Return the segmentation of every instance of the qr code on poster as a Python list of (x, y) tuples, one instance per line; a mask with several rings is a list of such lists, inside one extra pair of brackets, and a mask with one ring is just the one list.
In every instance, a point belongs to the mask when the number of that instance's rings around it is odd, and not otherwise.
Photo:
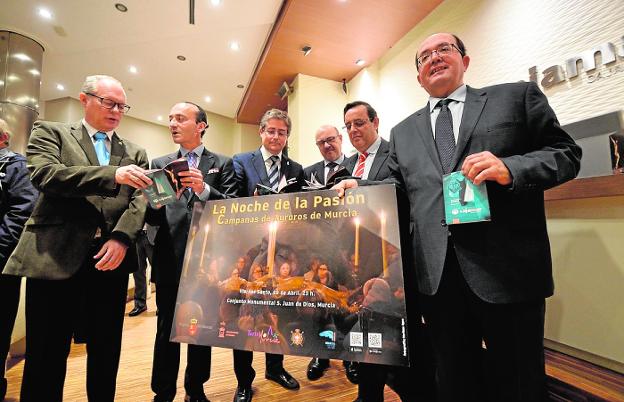
[(355, 347), (363, 347), (363, 333), (361, 332), (350, 332), (350, 346)]
[(368, 336), (368, 344), (369, 348), (382, 348), (382, 334), (380, 333), (369, 333)]

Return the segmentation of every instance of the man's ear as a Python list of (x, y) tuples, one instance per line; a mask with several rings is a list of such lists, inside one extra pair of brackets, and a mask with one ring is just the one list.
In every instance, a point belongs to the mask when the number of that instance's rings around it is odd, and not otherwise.
[(87, 100), (87, 96), (86, 94), (81, 92), (79, 95), (79, 100), (80, 102), (85, 108)]
[(5, 132), (1, 132), (0, 130), (0, 147), (4, 145), (8, 145), (9, 139), (9, 135)]

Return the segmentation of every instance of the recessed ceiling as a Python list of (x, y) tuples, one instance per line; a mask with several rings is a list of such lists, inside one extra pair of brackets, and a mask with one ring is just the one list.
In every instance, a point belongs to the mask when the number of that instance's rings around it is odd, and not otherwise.
[[(273, 107), (286, 108), (288, 102), (276, 94), (283, 81), (290, 83), (298, 73), (337, 81), (350, 80), (362, 69), (376, 61), (419, 22), (440, 4), (441, 0), (292, 0), (286, 2), (271, 35), (237, 115), (238, 122), (257, 123), (269, 104)], [(306, 57), (301, 50), (306, 45), (313, 49)], [(361, 65), (355, 65), (358, 59), (365, 60)]]
[[(189, 25), (189, 0), (132, 0), (118, 1), (96, 0), (70, 0), (42, 2), (38, 0), (1, 0), (0, 29), (16, 32), (35, 39), (45, 48), (43, 59), (41, 97), (44, 101), (66, 96), (77, 97), (84, 77), (93, 74), (106, 74), (114, 76), (123, 83), (128, 95), (128, 103), (133, 107), (128, 115), (160, 124), (156, 116), (166, 116), (174, 103), (184, 100), (196, 102), (212, 112), (231, 117), (235, 115), (246, 90), (236, 87), (240, 84), (247, 86), (282, 4), (281, 0), (225, 0), (215, 7), (210, 0), (196, 0), (195, 25)], [(52, 14), (51, 20), (39, 17), (39, 7), (46, 7)], [(120, 12), (115, 7), (115, 2), (127, 5), (127, 12)], [(231, 51), (230, 44), (235, 41), (239, 44), (239, 50)], [(65, 88), (62, 92), (57, 89), (57, 84), (62, 84)], [(130, 66), (136, 67), (136, 73), (131, 72)], [(177, 56), (184, 56), (186, 60), (180, 61)], [(209, 104), (205, 100), (207, 95), (211, 100)]]

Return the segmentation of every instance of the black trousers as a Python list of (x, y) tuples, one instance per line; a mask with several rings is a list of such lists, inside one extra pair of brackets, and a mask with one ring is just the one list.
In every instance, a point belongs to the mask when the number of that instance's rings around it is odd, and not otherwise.
[[(250, 388), (255, 376), (255, 371), (252, 366), (253, 360), (253, 352), (240, 350), (234, 350), (234, 368), (239, 387)], [(274, 374), (279, 375), (283, 369), (283, 364), (284, 356), (280, 354), (274, 354), (266, 353), (265, 356), (266, 371)]]
[(134, 296), (134, 306), (140, 308), (146, 306), (147, 286), (146, 274), (147, 266), (147, 261), (152, 264), (153, 247), (149, 242), (145, 230), (140, 230), (136, 243), (138, 262), (138, 270), (133, 273), (133, 277), (135, 285)]
[[(546, 401), (545, 375), (543, 342), (545, 303), (544, 299), (521, 303), (497, 304), (485, 302), (473, 293), (466, 282), (460, 269), (452, 244), (449, 244), (443, 275), (438, 292), (432, 296), (421, 295), (421, 302), (427, 327), (431, 338), (437, 369), (437, 381), (438, 401), (443, 402), (460, 401), (523, 402)], [(486, 343), (487, 350), (482, 350), (482, 340)]]
[[(158, 309), (156, 338), (155, 338), (151, 384), (152, 391), (156, 394), (155, 400), (173, 400), (175, 396), (177, 387), (177, 380), (180, 362), (180, 344), (169, 341), (174, 315), (177, 295), (178, 285), (158, 283), (156, 290), (156, 302)], [(193, 396), (204, 396), (203, 384), (209, 380), (211, 369), (211, 347), (188, 344), (187, 349), (187, 363), (184, 380), (184, 387), (187, 394)]]
[(0, 401), (3, 400), (7, 389), (7, 382), (5, 378), (5, 366), (10, 346), (11, 337), (18, 308), (21, 282), (21, 277), (9, 275), (0, 274), (0, 366)]
[(94, 248), (81, 268), (74, 276), (68, 279), (55, 281), (28, 278), (26, 286), (26, 356), (21, 391), (21, 402), (62, 401), (67, 359), (69, 352), (72, 338), (86, 343), (87, 357), (87, 395), (90, 402), (110, 402), (114, 401), (121, 347), (121, 343), (128, 278), (127, 272), (117, 271), (99, 271), (95, 269), (92, 257), (98, 249)]

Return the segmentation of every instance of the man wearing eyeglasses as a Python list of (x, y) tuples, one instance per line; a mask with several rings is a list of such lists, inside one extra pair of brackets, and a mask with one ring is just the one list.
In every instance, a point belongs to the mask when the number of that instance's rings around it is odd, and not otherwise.
[(389, 149), (389, 142), (378, 135), (379, 120), (376, 110), (368, 103), (361, 101), (356, 101), (348, 104), (344, 107), (343, 114), (346, 129), (352, 144), (356, 149), (357, 153), (346, 159), (343, 164), (351, 173), (355, 177), (362, 179), (375, 180), (382, 180), (389, 176), (389, 171), (386, 165)]
[[(438, 401), (541, 401), (546, 399), (543, 341), (545, 298), (553, 294), (552, 264), (544, 210), (544, 190), (568, 181), (576, 176), (580, 167), (581, 150), (561, 127), (546, 98), (534, 82), (497, 85), (479, 89), (466, 86), (462, 79), (471, 61), (461, 40), (452, 34), (441, 33), (425, 38), (416, 56), (419, 83), (430, 95), (428, 104), (391, 129), (390, 179), (405, 190), (410, 200), (410, 220), (419, 298), (434, 350), (438, 396)], [(460, 171), (475, 184), (486, 183), (492, 219), (488, 222), (448, 225), (445, 220), (442, 181), (446, 173)], [(339, 186), (349, 187), (357, 184), (352, 181)]]
[(305, 178), (310, 181), (313, 178), (321, 184), (325, 184), (327, 179), (339, 166), (345, 158), (342, 152), (342, 136), (336, 127), (329, 125), (322, 125), (317, 131), (315, 137), (317, 146), (323, 158), (323, 160), (307, 167), (304, 170)]
[(40, 193), (31, 218), (27, 221), (22, 235), (5, 268), (5, 273), (26, 277), (26, 355), (20, 401), (62, 401), (66, 364), (72, 339), (87, 344), (87, 394), (90, 401), (114, 401), (120, 353), (122, 330), (129, 273), (137, 269), (137, 257), (133, 244), (143, 225), (146, 204), (139, 190), (152, 183), (144, 173), (149, 164), (145, 150), (119, 136), (115, 131), (128, 107), (121, 83), (110, 76), (90, 76), (85, 79), (79, 98), (84, 110), (84, 119), (74, 123), (36, 122), (32, 130), (26, 154), (32, 182)]
[[(285, 152), (292, 124), (290, 118), (286, 112), (276, 109), (269, 109), (261, 119), (259, 133), (262, 143), (261, 147), (254, 151), (234, 155), (233, 160), (238, 186), (238, 196), (243, 197), (258, 195), (257, 185), (261, 184), (275, 192), (280, 191), (285, 188), (287, 192), (300, 191), (305, 182), (303, 169), (301, 165), (288, 157)], [(234, 364), (238, 385), (234, 398), (234, 402), (249, 402), (252, 398), (252, 392), (251, 385), (255, 376), (255, 372), (252, 366), (253, 353), (249, 351), (234, 350)], [(266, 353), (266, 371), (265, 378), (275, 382), (287, 389), (294, 390), (299, 388), (299, 383), (283, 367), (283, 355)]]

